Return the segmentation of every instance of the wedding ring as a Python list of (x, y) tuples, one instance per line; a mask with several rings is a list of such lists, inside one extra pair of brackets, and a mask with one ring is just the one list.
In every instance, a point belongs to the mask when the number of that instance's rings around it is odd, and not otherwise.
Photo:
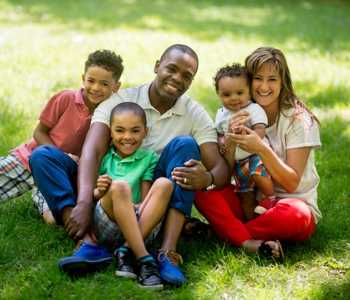
[(183, 182), (185, 183), (183, 184), (187, 184), (187, 180), (188, 182), (187, 178), (184, 178)]

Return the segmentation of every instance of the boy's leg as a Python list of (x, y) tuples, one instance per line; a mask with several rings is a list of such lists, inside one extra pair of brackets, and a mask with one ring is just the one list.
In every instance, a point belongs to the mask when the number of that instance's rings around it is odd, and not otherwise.
[(138, 222), (143, 239), (146, 239), (152, 231), (159, 223), (163, 217), (165, 213), (168, 206), (173, 188), (173, 182), (165, 178), (158, 178), (153, 184), (149, 192), (144, 200), (141, 204), (139, 209), (140, 217)]
[[(175, 252), (177, 243), (181, 233), (185, 220), (185, 216), (190, 216), (195, 193), (194, 191), (186, 190), (174, 183), (174, 190), (170, 202), (170, 207), (167, 214), (163, 231), (163, 241), (159, 252), (158, 259), (160, 267), (160, 272), (163, 280), (173, 284), (179, 285), (183, 284), (186, 280), (177, 264), (182, 261), (181, 256)], [(175, 138), (164, 148), (155, 171), (154, 178), (165, 177), (172, 181), (171, 173), (175, 167), (183, 167), (185, 162), (191, 159), (200, 160), (200, 151), (198, 145), (192, 137), (188, 136), (180, 136)]]
[(17, 197), (21, 195), (29, 190), (31, 190), (34, 184), (33, 178), (31, 174), (15, 156), (10, 154), (8, 156), (0, 158), (0, 202), (8, 200)]
[(34, 180), (38, 188), (46, 200), (58, 224), (64, 224), (64, 220), (68, 217), (66, 212), (69, 212), (75, 206), (77, 194), (77, 188), (76, 184), (77, 178), (77, 163), (61, 150), (53, 146), (47, 145), (38, 147), (34, 150), (30, 158), (30, 164)]
[[(138, 281), (142, 287), (151, 288), (161, 288), (163, 287), (156, 264), (152, 256), (150, 256), (145, 247), (136, 216), (134, 207), (132, 203), (132, 193), (127, 182), (121, 181), (113, 181), (106, 195), (100, 200), (101, 206), (109, 217), (117, 223), (125, 239), (135, 255), (137, 259), (139, 270)], [(116, 274), (120, 276), (129, 277), (134, 274), (132, 263), (130, 256), (131, 254), (128, 248), (122, 246), (116, 251), (117, 261), (117, 269)]]
[(101, 206), (109, 217), (117, 223), (121, 230), (125, 239), (132, 250), (136, 257), (141, 257), (149, 254), (145, 247), (141, 233), (138, 224), (133, 204), (132, 203), (132, 193), (129, 186), (127, 182), (121, 181), (113, 181), (108, 191), (104, 197), (100, 200)]

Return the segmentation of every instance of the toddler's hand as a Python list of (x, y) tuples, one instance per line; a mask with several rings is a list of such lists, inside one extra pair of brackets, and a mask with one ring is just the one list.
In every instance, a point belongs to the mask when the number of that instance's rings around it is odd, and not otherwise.
[(225, 137), (224, 135), (223, 135), (222, 135), (218, 137), (218, 143), (219, 151), (223, 156), (226, 152)]

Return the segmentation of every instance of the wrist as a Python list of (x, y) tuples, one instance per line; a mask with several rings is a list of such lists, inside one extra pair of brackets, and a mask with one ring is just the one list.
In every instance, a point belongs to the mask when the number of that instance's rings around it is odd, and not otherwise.
[(210, 190), (214, 188), (215, 188), (215, 179), (213, 173), (209, 170), (207, 171), (209, 179), (208, 182), (210, 183), (207, 185), (206, 190)]

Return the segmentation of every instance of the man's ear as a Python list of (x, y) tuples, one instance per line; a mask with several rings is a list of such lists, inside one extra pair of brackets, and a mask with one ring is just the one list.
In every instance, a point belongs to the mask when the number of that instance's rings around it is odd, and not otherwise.
[(160, 62), (161, 61), (157, 60), (154, 67), (154, 73), (156, 73), (157, 74), (160, 63)]
[(82, 76), (82, 80), (84, 83), (85, 77), (85, 73), (83, 73)]
[(119, 90), (121, 86), (121, 82), (119, 81), (115, 83), (114, 83), (112, 87), (112, 91), (115, 93)]

